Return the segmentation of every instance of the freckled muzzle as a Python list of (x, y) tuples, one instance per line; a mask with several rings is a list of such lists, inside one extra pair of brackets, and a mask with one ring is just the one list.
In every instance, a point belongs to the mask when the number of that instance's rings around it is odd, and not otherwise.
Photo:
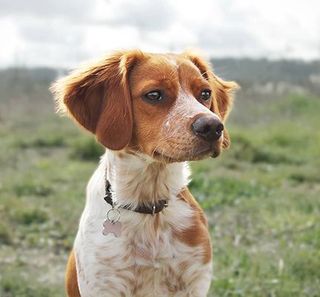
[(157, 147), (152, 151), (160, 156), (177, 161), (184, 161), (199, 160), (210, 156), (215, 157), (221, 154), (224, 126), (218, 115), (214, 113), (206, 106), (202, 104), (192, 96), (182, 91), (180, 91), (175, 103), (167, 117), (164, 121), (161, 131), (160, 136), (161, 141), (157, 143)]

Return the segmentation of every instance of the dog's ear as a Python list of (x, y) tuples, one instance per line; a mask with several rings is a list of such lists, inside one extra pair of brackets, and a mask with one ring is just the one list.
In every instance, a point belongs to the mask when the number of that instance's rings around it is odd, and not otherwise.
[(133, 124), (132, 105), (128, 79), (129, 74), (135, 63), (142, 53), (137, 51), (132, 51), (128, 52), (117, 52), (93, 64), (87, 66), (75, 71), (68, 76), (57, 81), (51, 86), (59, 111), (66, 111), (82, 126), (96, 135), (97, 140), (106, 147), (113, 150), (119, 150), (125, 147), (130, 141), (132, 136)]
[[(209, 83), (212, 89), (213, 94), (213, 98), (210, 109), (220, 117), (223, 122), (225, 122), (231, 109), (233, 101), (233, 94), (235, 90), (239, 88), (238, 84), (232, 81), (225, 81), (213, 73), (209, 64), (202, 58), (194, 54), (190, 53), (186, 53), (187, 56), (192, 62), (199, 70), (201, 74)], [(230, 145), (230, 137), (228, 132), (225, 128), (224, 132), (223, 147), (227, 149)]]

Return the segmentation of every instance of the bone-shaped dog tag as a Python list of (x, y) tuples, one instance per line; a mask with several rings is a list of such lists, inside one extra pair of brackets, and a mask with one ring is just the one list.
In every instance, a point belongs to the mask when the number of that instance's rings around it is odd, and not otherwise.
[(120, 222), (119, 221), (115, 222), (113, 222), (107, 219), (107, 220), (104, 221), (103, 225), (103, 229), (102, 234), (106, 236), (111, 233), (116, 237), (120, 237), (121, 233), (121, 230), (122, 226)]

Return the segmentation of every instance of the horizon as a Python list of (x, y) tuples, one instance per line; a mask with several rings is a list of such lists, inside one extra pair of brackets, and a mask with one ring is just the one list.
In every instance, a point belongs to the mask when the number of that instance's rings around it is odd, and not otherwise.
[[(214, 65), (215, 60), (219, 61), (223, 60), (248, 61), (256, 62), (263, 61), (270, 63), (286, 62), (291, 63), (300, 63), (307, 64), (320, 63), (320, 58), (312, 59), (311, 60), (300, 58), (281, 58), (259, 57), (238, 57), (228, 56), (210, 57), (206, 58)], [(76, 68), (84, 63), (89, 62), (93, 59), (86, 60), (80, 61), (78, 65), (72, 66), (65, 66), (67, 67), (61, 66), (39, 65), (32, 65), (14, 64), (7, 66), (0, 65), (0, 71), (3, 71), (13, 69), (41, 69), (64, 70), (71, 70)], [(102, 57), (104, 56), (99, 56)]]

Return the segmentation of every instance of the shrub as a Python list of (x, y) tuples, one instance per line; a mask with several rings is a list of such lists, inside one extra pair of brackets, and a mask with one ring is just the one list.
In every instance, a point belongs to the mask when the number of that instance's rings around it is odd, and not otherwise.
[(44, 212), (44, 211), (34, 208), (36, 209), (29, 209), (17, 210), (13, 215), (13, 219), (18, 222), (25, 225), (38, 224), (40, 224), (46, 222), (48, 218), (47, 213)]
[(90, 138), (81, 138), (81, 139), (77, 141), (72, 144), (72, 148), (71, 157), (77, 159), (89, 161), (96, 160), (102, 155), (104, 151), (101, 145), (98, 144), (94, 139)]
[(10, 233), (8, 229), (4, 224), (0, 223), (0, 244), (7, 244), (7, 245), (11, 244), (12, 241)]

